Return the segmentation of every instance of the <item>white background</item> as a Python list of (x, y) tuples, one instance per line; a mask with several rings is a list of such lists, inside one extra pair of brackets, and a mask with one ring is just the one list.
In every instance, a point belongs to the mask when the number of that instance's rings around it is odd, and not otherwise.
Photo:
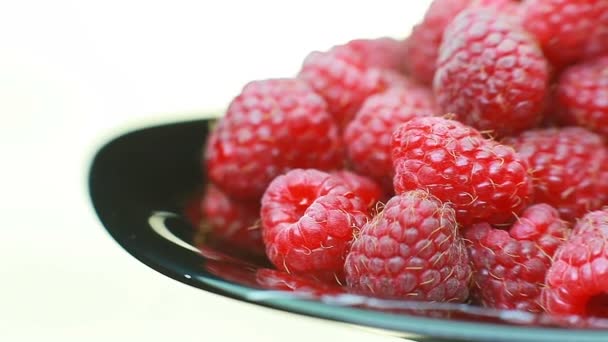
[(338, 325), (244, 304), (188, 287), (156, 273), (129, 256), (105, 232), (94, 215), (87, 196), (86, 175), (91, 156), (101, 143), (126, 130), (155, 123), (202, 117), (207, 113), (219, 113), (247, 80), (295, 75), (304, 56), (311, 50), (320, 49), (355, 38), (385, 36), (404, 37), (430, 2), (421, 0), (325, 1), (70, 1), (0, 0), (0, 199), (0, 341), (105, 341), (109, 340), (180, 341), (210, 341), (229, 339), (256, 341), (317, 341), (321, 340), (389, 341), (393, 338), (342, 325)]

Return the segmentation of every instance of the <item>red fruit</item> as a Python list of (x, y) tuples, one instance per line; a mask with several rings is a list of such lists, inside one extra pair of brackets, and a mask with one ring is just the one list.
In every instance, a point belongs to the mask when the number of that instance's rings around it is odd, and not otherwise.
[(383, 211), (371, 221), (364, 225), (352, 246), (345, 263), (345, 274), (348, 287), (356, 292), (380, 297), (442, 302), (449, 301), (461, 302), (467, 299), (471, 268), (464, 243), (459, 236), (453, 209), (423, 191), (411, 191), (391, 198), (386, 204)]
[(347, 127), (344, 134), (344, 142), (347, 148), (347, 153), (354, 169), (362, 174), (372, 177), (387, 188), (392, 188), (393, 167), (391, 157), (391, 141), (392, 133), (402, 124), (416, 117), (435, 115), (435, 106), (432, 93), (424, 87), (402, 87), (391, 89), (379, 94), (370, 97), (366, 100), (354, 119)]
[(516, 2), (509, 0), (434, 0), (429, 7), (422, 22), (418, 24), (413, 28), (411, 36), (407, 40), (405, 46), (405, 62), (409, 73), (422, 83), (430, 85), (432, 83), (437, 61), (439, 47), (441, 44), (445, 28), (459, 12), (470, 6), (479, 6), (496, 8), (502, 12), (511, 11), (516, 6)]
[(606, 54), (608, 54), (608, 2), (602, 1), (597, 3), (597, 6), (601, 8), (598, 11), (598, 17), (597, 21), (598, 25), (594, 29), (587, 41), (585, 49), (585, 54), (583, 59), (588, 59)]
[(405, 46), (404, 42), (402, 41), (387, 37), (380, 37), (382, 38), (370, 39), (355, 39), (344, 45), (359, 55), (363, 63), (369, 67), (374, 67), (384, 69), (389, 69), (397, 71), (401, 71), (403, 69)]
[(556, 209), (546, 204), (537, 204), (527, 208), (517, 222), (512, 225), (508, 231), (493, 228), (487, 223), (476, 224), (465, 230), (465, 236), (468, 242), (469, 255), (473, 265), (473, 280), (472, 295), (477, 298), (483, 306), (492, 308), (524, 310), (531, 312), (543, 312), (540, 300), (540, 294), (544, 284), (545, 275), (551, 264), (551, 258), (560, 244), (564, 241), (568, 231), (568, 227), (565, 222), (561, 221)]
[(244, 87), (242, 93), (233, 100), (226, 113), (210, 136), (205, 155), (210, 180), (231, 196), (244, 199), (259, 199), (268, 185), (276, 176), (294, 168), (314, 168), (330, 170), (340, 168), (343, 162), (340, 137), (337, 126), (328, 112), (324, 100), (301, 81), (293, 79), (276, 79), (251, 82)]
[(376, 204), (383, 196), (383, 190), (374, 180), (347, 170), (342, 170), (330, 173), (337, 177), (345, 183), (363, 202), (367, 208), (374, 209)]
[(524, 28), (533, 35), (536, 40), (540, 43), (547, 58), (558, 68), (581, 59), (586, 55), (592, 55), (602, 52), (606, 52), (606, 46), (600, 47), (598, 43), (602, 40), (602, 36), (608, 28), (608, 3), (604, 0), (527, 0), (522, 4), (523, 24)]
[(316, 297), (324, 295), (335, 295), (345, 293), (337, 284), (328, 283), (316, 278), (313, 276), (306, 276), (290, 274), (285, 272), (269, 269), (262, 268), (257, 270), (256, 275), (257, 282), (262, 288), (267, 289), (294, 292), (309, 294)]
[(191, 197), (186, 200), (183, 206), (182, 214), (184, 218), (191, 226), (195, 227), (199, 227), (202, 217), (201, 206), (201, 202), (204, 195), (203, 191), (196, 191)]
[(583, 128), (577, 127), (568, 127), (564, 128), (553, 128), (534, 130), (522, 133), (520, 136), (507, 139), (503, 142), (513, 146), (520, 156), (527, 161), (531, 169), (536, 201), (549, 204), (557, 208), (562, 218), (571, 222), (584, 215), (587, 211), (599, 209), (608, 199), (608, 151), (599, 136)]
[(566, 117), (568, 121), (587, 128), (608, 137), (608, 55), (603, 57), (589, 61), (570, 67), (563, 72), (559, 80), (557, 92), (557, 100), (562, 112), (562, 116)]
[(264, 246), (261, 232), (259, 219), (260, 215), (260, 205), (258, 201), (239, 201), (229, 197), (212, 184), (209, 184), (200, 205), (202, 216), (201, 229), (208, 230), (206, 238), (213, 242), (218, 242), (233, 248), (239, 251), (251, 253), (257, 255), (264, 255)]
[(561, 315), (567, 314), (589, 316), (608, 317), (608, 242), (608, 210), (590, 212), (579, 220), (568, 240), (558, 248), (553, 259), (553, 263), (547, 274), (546, 281), (547, 285), (542, 295), (543, 304), (549, 313)]
[[(423, 87), (414, 80), (399, 72), (392, 69), (380, 69), (380, 80), (383, 89), (380, 93), (392, 88), (401, 87)], [(371, 94), (368, 98), (372, 96)]]
[(343, 45), (334, 47), (326, 52), (313, 52), (306, 57), (298, 77), (306, 82), (319, 94), (326, 100), (329, 111), (341, 127), (345, 126), (352, 118), (366, 98), (373, 94), (384, 90), (385, 86), (382, 80), (380, 68), (370, 67), (358, 52)]
[(520, 132), (535, 126), (541, 121), (545, 98), (547, 92), (549, 71), (547, 62), (537, 44), (528, 34), (506, 17), (498, 15), (492, 10), (471, 8), (461, 12), (446, 29), (440, 51), (433, 85), (438, 104), (444, 113), (455, 113), (458, 119), (464, 123), (484, 131), (492, 131), (497, 135), (502, 136)]
[(278, 269), (292, 273), (334, 273), (339, 276), (342, 272), (344, 260), (354, 234), (368, 219), (366, 203), (339, 178), (321, 171), (296, 169), (278, 177), (270, 184), (262, 199), (261, 213), (263, 228), (263, 235), (268, 258)]
[(532, 191), (532, 181), (528, 173), (528, 164), (508, 146), (499, 144), (492, 140), (484, 139), (478, 131), (459, 122), (438, 117), (424, 117), (410, 120), (394, 132), (392, 139), (392, 154), (395, 170), (394, 184), (396, 193), (419, 189), (425, 189), (442, 201), (452, 203), (456, 210), (456, 217), (461, 226), (477, 222), (487, 222), (491, 224), (501, 224), (510, 223), (527, 205), (531, 201)]

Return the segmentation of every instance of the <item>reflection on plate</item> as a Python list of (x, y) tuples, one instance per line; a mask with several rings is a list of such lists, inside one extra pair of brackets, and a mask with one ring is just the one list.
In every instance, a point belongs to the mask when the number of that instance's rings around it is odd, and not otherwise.
[(296, 277), (271, 270), (265, 265), (240, 258), (231, 251), (203, 245), (196, 246), (193, 229), (181, 215), (190, 195), (198, 190), (205, 181), (205, 175), (200, 171), (201, 149), (205, 141), (210, 120), (200, 120), (148, 128), (123, 135), (104, 146), (94, 158), (90, 172), (89, 185), (92, 202), (102, 223), (115, 240), (137, 259), (154, 269), (172, 278), (199, 288), (243, 301), (301, 314), (380, 329), (412, 338), (413, 333), (422, 341), (460, 340), (495, 341), (608, 341), (608, 332), (595, 329), (564, 329), (559, 327), (565, 325), (583, 327), (608, 328), (607, 320), (582, 321), (575, 317), (556, 320), (546, 315), (537, 315), (516, 311), (493, 310), (462, 304), (413, 302), (409, 301), (385, 300), (346, 293), (338, 288), (328, 288), (308, 278)]

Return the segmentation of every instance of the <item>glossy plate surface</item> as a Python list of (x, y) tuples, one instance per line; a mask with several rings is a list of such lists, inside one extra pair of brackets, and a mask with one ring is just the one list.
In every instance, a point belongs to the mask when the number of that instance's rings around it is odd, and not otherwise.
[[(608, 331), (536, 327), (530, 324), (554, 324), (547, 318), (519, 312), (487, 310), (466, 305), (450, 304), (429, 304), (413, 302), (380, 300), (373, 298), (344, 294), (317, 296), (265, 289), (256, 282), (255, 274), (257, 266), (245, 260), (234, 259), (226, 251), (207, 249), (202, 252), (194, 246), (192, 228), (181, 215), (188, 200), (205, 183), (205, 176), (201, 171), (201, 151), (208, 132), (209, 119), (152, 127), (128, 133), (113, 140), (99, 150), (92, 163), (89, 178), (90, 195), (94, 207), (102, 223), (114, 239), (133, 256), (153, 269), (181, 282), (212, 292), (240, 300), (295, 313), (382, 329), (421, 341), (597, 341), (608, 341)], [(594, 324), (608, 327), (603, 320)]]

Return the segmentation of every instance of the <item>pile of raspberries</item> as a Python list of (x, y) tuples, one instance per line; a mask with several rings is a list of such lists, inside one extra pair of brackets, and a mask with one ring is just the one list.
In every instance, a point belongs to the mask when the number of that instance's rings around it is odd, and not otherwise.
[(382, 298), (418, 301), (468, 303), (485, 307), (588, 317), (608, 317), (608, 208), (608, 72), (608, 0), (435, 0), (407, 39), (360, 39), (307, 55), (296, 77), (253, 81), (244, 86), (210, 134), (204, 150), (203, 170), (209, 181), (199, 207), (208, 241), (218, 241), (229, 249), (265, 257), (275, 266), (261, 273), (267, 284), (297, 290), (298, 283), (331, 291), (336, 287), (347, 292)]

